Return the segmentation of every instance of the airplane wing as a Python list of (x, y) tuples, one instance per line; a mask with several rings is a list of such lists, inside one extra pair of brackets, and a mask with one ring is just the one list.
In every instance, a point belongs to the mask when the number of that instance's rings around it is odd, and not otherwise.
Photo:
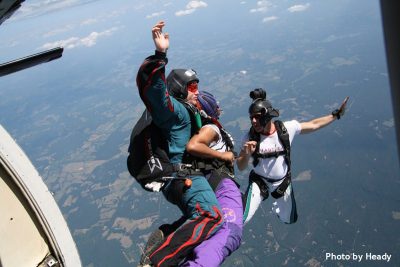
[(58, 47), (56, 48), (50, 49), (42, 52), (25, 57), (8, 62), (1, 64), (0, 65), (0, 77), (34, 66), (43, 63), (51, 61), (58, 58), (62, 57), (63, 49), (62, 47)]
[(7, 19), (12, 16), (12, 15), (21, 5), (21, 3), (25, 0), (0, 0), (0, 25)]

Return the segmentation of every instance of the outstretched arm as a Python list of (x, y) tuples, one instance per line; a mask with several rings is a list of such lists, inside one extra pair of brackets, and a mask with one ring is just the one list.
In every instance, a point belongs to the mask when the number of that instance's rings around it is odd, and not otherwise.
[(300, 123), (301, 127), (301, 132), (299, 133), (303, 134), (310, 133), (318, 130), (328, 125), (334, 121), (335, 119), (336, 121), (336, 117), (330, 114), (331, 115), (328, 115), (311, 120), (312, 121), (304, 122)]
[(328, 125), (334, 121), (334, 120), (339, 119), (344, 115), (346, 107), (347, 102), (349, 98), (350, 97), (346, 97), (339, 108), (332, 112), (332, 114), (317, 118), (307, 122), (304, 122), (300, 123), (301, 127), (301, 134), (304, 134), (313, 132), (318, 130)]

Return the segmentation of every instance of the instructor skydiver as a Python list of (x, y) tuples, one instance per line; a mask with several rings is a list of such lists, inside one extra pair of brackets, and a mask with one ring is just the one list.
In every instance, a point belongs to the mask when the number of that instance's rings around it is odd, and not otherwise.
[(345, 112), (348, 96), (343, 102), (339, 108), (335, 110), (330, 114), (305, 122), (299, 122), (296, 120), (282, 122), (278, 120), (271, 120), (279, 116), (279, 111), (273, 107), (271, 103), (266, 97), (266, 93), (262, 88), (258, 88), (250, 92), (250, 96), (253, 100), (249, 108), (249, 114), (251, 122), (251, 127), (248, 133), (243, 137), (241, 150), (237, 162), (237, 166), (240, 171), (246, 168), (251, 157), (253, 166), (249, 176), (249, 185), (244, 196), (245, 202), (244, 220), (246, 224), (252, 217), (260, 205), (270, 194), (273, 199), (272, 210), (282, 222), (289, 224), (296, 222), (298, 217), (291, 179), (291, 171), (290, 146), (295, 135), (300, 134), (310, 133), (318, 130), (341, 118)]

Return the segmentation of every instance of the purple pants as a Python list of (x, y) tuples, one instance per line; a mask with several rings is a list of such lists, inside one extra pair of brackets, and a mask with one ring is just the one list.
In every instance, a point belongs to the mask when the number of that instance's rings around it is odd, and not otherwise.
[(184, 267), (195, 266), (208, 266), (206, 267), (220, 266), (226, 257), (239, 248), (241, 242), (243, 225), (243, 209), (241, 193), (236, 184), (230, 179), (224, 178), (218, 186), (215, 192), (216, 196), (221, 208), (224, 218), (224, 222), (222, 226), (215, 234), (195, 248), (191, 255), (186, 258), (187, 261), (180, 265)]

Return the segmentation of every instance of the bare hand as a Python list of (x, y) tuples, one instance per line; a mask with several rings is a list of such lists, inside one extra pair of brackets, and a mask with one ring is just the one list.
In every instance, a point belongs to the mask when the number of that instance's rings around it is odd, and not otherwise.
[(242, 153), (243, 151), (246, 156), (248, 156), (252, 155), (255, 151), (257, 143), (256, 141), (247, 141), (243, 146), (242, 151)]
[(230, 163), (233, 167), (234, 160), (235, 158), (233, 152), (229, 151), (225, 152), (222, 152), (221, 154), (221, 158), (223, 161), (230, 162)]
[(166, 52), (169, 47), (169, 37), (168, 33), (163, 33), (162, 30), (165, 25), (165, 22), (163, 21), (159, 21), (152, 29), (152, 35), (155, 46), (157, 51), (164, 52)]

